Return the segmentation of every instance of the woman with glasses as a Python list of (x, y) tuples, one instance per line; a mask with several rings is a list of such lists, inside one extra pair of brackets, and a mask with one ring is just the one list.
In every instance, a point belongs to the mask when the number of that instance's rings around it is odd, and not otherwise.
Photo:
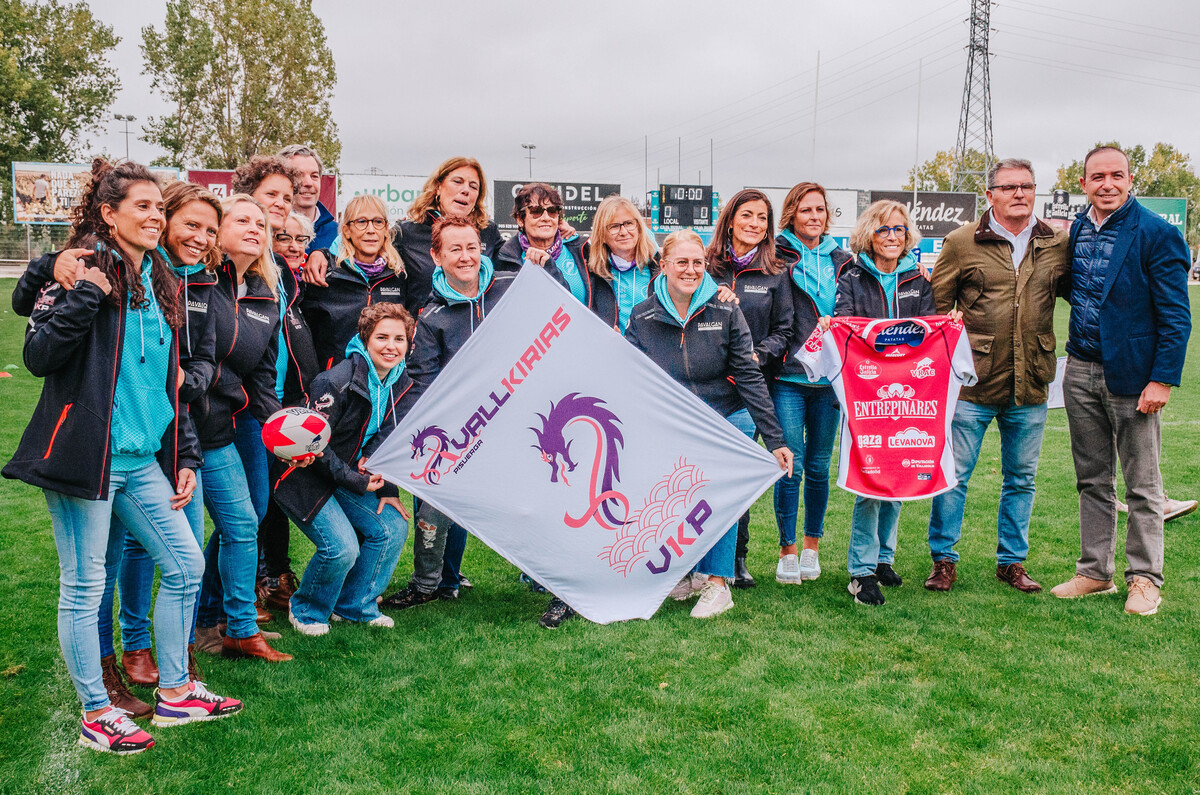
[[(699, 236), (689, 230), (672, 233), (663, 244), (662, 274), (653, 281), (653, 296), (635, 307), (625, 337), (680, 383), (750, 437), (756, 426), (783, 470), (791, 471), (792, 455), (785, 443), (761, 370), (755, 359), (750, 331), (738, 305), (719, 301), (716, 281), (706, 271), (709, 261)], [(697, 565), (698, 578), (687, 574), (670, 594), (677, 600), (687, 599), (698, 590), (702, 597), (690, 614), (696, 618), (707, 618), (723, 612), (734, 606), (728, 583), (733, 577), (737, 526), (730, 528)], [(748, 414), (752, 419), (733, 421), (738, 414)]]
[[(775, 252), (789, 277), (794, 309), (794, 327), (789, 350), (770, 384), (773, 402), (789, 445), (804, 471), (778, 480), (774, 488), (774, 506), (780, 537), (780, 556), (775, 579), (784, 584), (818, 579), (820, 572), (818, 552), (828, 500), (830, 463), (840, 421), (839, 404), (828, 379), (809, 379), (796, 357), (821, 317), (834, 314), (838, 277), (853, 261), (853, 255), (839, 247), (829, 235), (830, 217), (824, 188), (815, 182), (803, 182), (793, 187), (784, 200)], [(801, 479), (804, 485), (804, 532), (802, 552), (797, 547), (796, 529)]]
[(307, 284), (302, 299), (302, 311), (312, 331), (321, 368), (328, 369), (345, 358), (346, 346), (357, 333), (357, 320), (363, 308), (378, 302), (404, 303), (406, 294), (406, 270), (389, 234), (386, 207), (380, 198), (370, 195), (359, 195), (350, 200), (343, 211), (339, 232), (341, 241), (335, 265), (327, 276), (328, 287)]
[(306, 217), (293, 212), (288, 215), (283, 228), (275, 231), (273, 235), (273, 247), (275, 254), (282, 258), (294, 275), (298, 275), (307, 258), (306, 252), (308, 244), (313, 240), (313, 226), (311, 220)]
[(593, 311), (620, 333), (624, 333), (634, 306), (650, 297), (650, 283), (659, 272), (657, 246), (641, 215), (631, 201), (621, 196), (611, 196), (604, 199), (598, 207), (593, 220), (594, 233), (583, 248), (590, 276)]
[(573, 234), (566, 237), (561, 229), (563, 200), (556, 188), (544, 183), (531, 183), (522, 187), (515, 196), (513, 216), (520, 230), (500, 248), (495, 265), (498, 271), (517, 271), (528, 262), (542, 267), (586, 306), (592, 306), (592, 286), (582, 249), (583, 241)]
[[(896, 201), (876, 201), (860, 216), (850, 239), (851, 249), (857, 256), (838, 278), (834, 315), (873, 318), (898, 318), (934, 315), (936, 311), (931, 283), (921, 273), (913, 250), (921, 236), (913, 227), (906, 206)], [(877, 606), (886, 602), (878, 586), (899, 587), (903, 582), (893, 567), (901, 502), (856, 496), (854, 505), (848, 556), (848, 565), (851, 581), (848, 589), (856, 603)], [(828, 316), (821, 318), (822, 328), (829, 328)]]
[[(775, 251), (773, 211), (765, 194), (758, 190), (746, 189), (734, 195), (721, 212), (716, 224), (716, 230), (707, 250), (708, 270), (718, 285), (729, 288), (735, 294), (751, 335), (754, 359), (767, 381), (771, 381), (785, 354), (792, 336), (793, 304), (790, 285), (784, 269), (776, 260)], [(754, 588), (755, 582), (746, 565), (750, 515), (749, 510), (740, 518), (738, 526), (734, 587)], [(743, 431), (753, 435), (755, 431), (748, 414), (740, 413), (732, 419)]]

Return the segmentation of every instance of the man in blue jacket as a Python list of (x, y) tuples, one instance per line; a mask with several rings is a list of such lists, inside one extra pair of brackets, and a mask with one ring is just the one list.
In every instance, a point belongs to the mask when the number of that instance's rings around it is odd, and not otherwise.
[(295, 195), (293, 211), (308, 218), (314, 225), (314, 237), (307, 247), (307, 253), (328, 249), (338, 233), (337, 219), (319, 200), (323, 170), (323, 163), (314, 150), (307, 146), (299, 144), (292, 144), (282, 149), (278, 156), (300, 171), (302, 179), (300, 189)]
[(1064, 391), (1080, 500), (1081, 552), (1073, 579), (1051, 590), (1060, 599), (1114, 592), (1117, 500), (1115, 490), (1116, 457), (1120, 458), (1129, 509), (1126, 543), (1128, 596), (1124, 611), (1146, 616), (1157, 612), (1163, 580), (1163, 490), (1159, 469), (1161, 445), (1160, 412), (1169, 400), (1171, 386), (1179, 386), (1191, 324), (1187, 289), (1188, 249), (1182, 234), (1130, 197), (1131, 179), (1128, 157), (1117, 147), (1101, 146), (1087, 153), (1081, 185), (1091, 204), (1077, 216), (1070, 233), (1072, 275), (1068, 291), (1071, 306)]

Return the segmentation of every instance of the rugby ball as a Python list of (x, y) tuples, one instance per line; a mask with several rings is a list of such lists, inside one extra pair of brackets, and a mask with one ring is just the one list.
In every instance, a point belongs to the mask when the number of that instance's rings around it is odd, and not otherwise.
[(289, 407), (274, 413), (262, 428), (262, 440), (268, 451), (278, 458), (295, 461), (303, 461), (314, 457), (325, 449), (331, 435), (331, 428), (325, 417), (318, 412), (302, 407)]

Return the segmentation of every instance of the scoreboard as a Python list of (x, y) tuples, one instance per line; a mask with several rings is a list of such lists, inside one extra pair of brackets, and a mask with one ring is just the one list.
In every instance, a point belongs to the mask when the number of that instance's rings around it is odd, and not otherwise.
[(660, 185), (658, 225), (662, 227), (679, 228), (708, 227), (714, 223), (713, 187), (709, 185), (665, 185)]

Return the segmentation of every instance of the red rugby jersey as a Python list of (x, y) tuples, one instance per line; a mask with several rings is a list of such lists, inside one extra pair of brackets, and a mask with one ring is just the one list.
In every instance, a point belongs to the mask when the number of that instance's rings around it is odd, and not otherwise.
[(823, 333), (818, 325), (803, 347), (799, 359), (811, 378), (828, 377), (843, 408), (838, 486), (863, 497), (902, 501), (932, 497), (957, 486), (951, 439), (951, 425), (959, 390), (977, 381), (968, 339), (963, 325), (945, 316), (876, 320), (852, 317), (834, 317), (830, 329)]

